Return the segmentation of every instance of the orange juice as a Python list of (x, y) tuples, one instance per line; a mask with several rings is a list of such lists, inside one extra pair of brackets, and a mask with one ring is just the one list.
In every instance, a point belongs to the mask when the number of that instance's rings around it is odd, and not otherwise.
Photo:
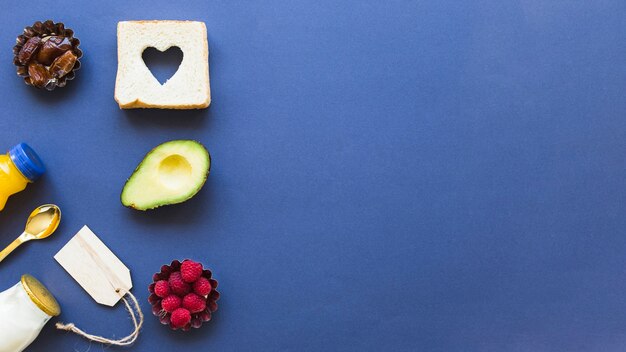
[(7, 201), (10, 196), (25, 189), (28, 183), (34, 182), (37, 179), (45, 172), (45, 167), (36, 153), (24, 142), (12, 148), (6, 155), (0, 155), (0, 211), (3, 209)]

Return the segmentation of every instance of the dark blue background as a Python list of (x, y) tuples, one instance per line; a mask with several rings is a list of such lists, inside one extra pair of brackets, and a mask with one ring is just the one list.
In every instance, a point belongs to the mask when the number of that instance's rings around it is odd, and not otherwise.
[[(3, 149), (27, 140), (44, 158), (50, 173), (10, 201), (0, 216), (2, 246), (20, 233), (28, 212), (40, 203), (55, 202), (64, 210), (63, 224), (56, 235), (45, 242), (29, 243), (0, 265), (1, 289), (7, 288), (28, 271), (47, 284), (63, 306), (62, 322), (75, 322), (92, 333), (121, 337), (132, 329), (122, 305), (111, 310), (97, 305), (51, 257), (86, 223), (131, 269), (137, 295), (147, 315), (145, 328), (133, 351), (211, 350), (216, 351), (623, 351), (626, 346), (626, 118), (626, 2), (620, 0), (572, 1), (371, 1), (118, 1), (91, 2), (4, 1), (0, 37), (0, 139)], [(189, 19), (206, 21), (209, 35), (212, 106), (202, 111), (120, 111), (113, 98), (116, 69), (116, 23), (134, 19)], [(164, 140), (194, 138), (208, 146), (214, 162), (205, 188), (189, 202), (142, 214), (123, 207), (118, 199), (125, 180), (146, 152)], [(209, 325), (186, 334), (160, 326), (146, 301), (151, 274), (169, 260), (188, 257), (203, 261), (220, 281), (220, 308)], [(24, 86), (11, 65), (13, 40), (25, 25), (49, 18), (65, 22), (80, 37), (85, 55), (76, 81), (52, 93)], [(86, 351), (91, 345), (80, 338), (55, 331), (51, 322), (28, 351)]]

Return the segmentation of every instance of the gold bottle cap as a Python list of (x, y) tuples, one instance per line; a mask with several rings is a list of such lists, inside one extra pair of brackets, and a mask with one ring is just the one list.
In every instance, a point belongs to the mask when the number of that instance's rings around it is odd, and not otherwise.
[(26, 274), (21, 277), (21, 282), (24, 289), (34, 304), (49, 316), (58, 316), (61, 312), (59, 304), (54, 297), (42, 283), (29, 274)]

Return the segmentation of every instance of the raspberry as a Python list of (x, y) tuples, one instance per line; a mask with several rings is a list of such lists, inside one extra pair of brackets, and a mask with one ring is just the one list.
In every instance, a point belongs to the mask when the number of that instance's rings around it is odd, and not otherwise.
[(167, 297), (170, 293), (169, 283), (165, 280), (161, 280), (155, 283), (154, 293), (159, 297), (163, 298)]
[(161, 305), (162, 309), (167, 312), (172, 312), (181, 307), (182, 302), (181, 298), (175, 295), (170, 295), (168, 296), (162, 300)]
[(206, 299), (194, 293), (191, 293), (186, 295), (183, 299), (183, 307), (188, 310), (192, 313), (197, 313), (203, 311), (206, 307)]
[(191, 287), (188, 283), (184, 282), (180, 272), (173, 272), (170, 276), (168, 281), (171, 291), (178, 296), (182, 297), (191, 291)]
[(185, 326), (190, 323), (191, 319), (191, 315), (189, 311), (183, 308), (179, 308), (174, 311), (173, 311), (170, 319), (171, 323), (174, 328), (181, 328)]
[(180, 270), (183, 280), (188, 283), (194, 283), (197, 279), (201, 277), (203, 270), (202, 264), (189, 260), (185, 260), (182, 264)]
[(209, 280), (204, 277), (200, 277), (193, 285), (193, 289), (196, 294), (202, 296), (206, 296), (211, 292), (212, 288), (211, 284), (210, 284)]

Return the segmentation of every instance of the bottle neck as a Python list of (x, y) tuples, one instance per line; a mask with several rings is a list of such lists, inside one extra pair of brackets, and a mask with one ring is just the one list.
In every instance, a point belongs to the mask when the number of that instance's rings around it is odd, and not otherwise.
[(14, 180), (20, 179), (27, 183), (32, 183), (33, 181), (31, 180), (26, 176), (24, 174), (15, 164), (8, 154), (7, 153), (7, 157), (8, 157), (10, 162), (6, 163), (7, 170), (6, 171), (11, 174), (16, 176), (13, 177)]
[(49, 316), (58, 316), (60, 313), (60, 308), (58, 303), (54, 297), (43, 284), (30, 275), (26, 274), (22, 276), (20, 283), (32, 302), (42, 311)]

